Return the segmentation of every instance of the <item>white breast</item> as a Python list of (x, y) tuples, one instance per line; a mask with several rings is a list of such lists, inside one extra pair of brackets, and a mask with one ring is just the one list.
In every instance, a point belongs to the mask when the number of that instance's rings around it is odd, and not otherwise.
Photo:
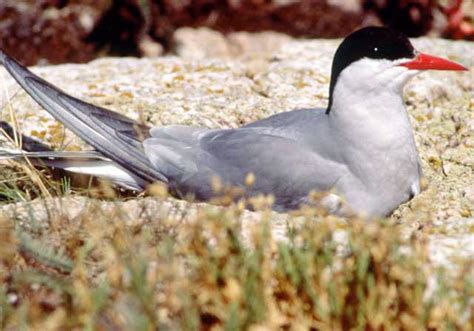
[(335, 86), (333, 106), (329, 115), (332, 134), (338, 142), (341, 157), (347, 165), (349, 171), (337, 184), (337, 189), (354, 209), (364, 211), (370, 215), (385, 215), (409, 199), (412, 194), (419, 192), (419, 158), (407, 112), (404, 106), (401, 91), (406, 81), (417, 73), (383, 60), (364, 60), (353, 63), (342, 72)]

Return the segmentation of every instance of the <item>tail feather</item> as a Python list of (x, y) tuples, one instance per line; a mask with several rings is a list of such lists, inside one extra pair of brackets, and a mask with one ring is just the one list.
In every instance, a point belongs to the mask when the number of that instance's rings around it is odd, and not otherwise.
[[(45, 144), (33, 138), (21, 134), (21, 141), (22, 143), (21, 148), (25, 151), (51, 151), (51, 148)], [(9, 139), (14, 140), (15, 132), (14, 128), (6, 122), (0, 120), (0, 135), (5, 134)]]
[(0, 51), (0, 61), (20, 85), (26, 90), (28, 94), (55, 118), (109, 159), (115, 162), (135, 177), (141, 178), (143, 183), (157, 181), (167, 182), (166, 177), (154, 168), (145, 154), (141, 144), (142, 140), (149, 136), (149, 128), (115, 112), (86, 103), (65, 93), (34, 74), (4, 53)]
[(65, 170), (71, 172), (104, 178), (119, 186), (124, 187), (128, 189), (139, 190), (147, 184), (140, 178), (132, 175), (114, 162), (95, 151), (76, 152), (56, 151), (43, 151), (31, 152), (15, 150), (5, 150), (0, 150), (0, 161), (10, 160), (17, 161), (23, 161), (26, 157), (34, 166), (45, 166)]

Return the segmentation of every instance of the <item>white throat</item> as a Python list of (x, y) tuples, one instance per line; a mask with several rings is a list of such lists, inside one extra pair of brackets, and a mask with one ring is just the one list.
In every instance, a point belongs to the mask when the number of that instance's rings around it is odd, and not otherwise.
[[(342, 71), (334, 89), (333, 102), (328, 118), (333, 140), (337, 141), (339, 156), (348, 167), (349, 175), (341, 180), (340, 189), (352, 206), (370, 212), (387, 213), (386, 206), (392, 208), (409, 199), (410, 194), (419, 192), (419, 159), (410, 122), (403, 102), (402, 91), (406, 82), (418, 72), (394, 65), (391, 61), (359, 60)], [(365, 196), (359, 193), (366, 192)]]
[[(408, 137), (412, 137), (412, 131), (404, 104), (402, 94), (405, 83), (419, 72), (396, 65), (395, 61), (366, 59), (362, 59), (353, 63), (342, 71), (335, 86), (333, 94), (333, 101), (329, 117), (334, 130), (348, 139), (358, 141), (362, 143), (382, 147), (392, 143), (397, 140), (404, 140)], [(402, 62), (407, 60), (400, 60), (396, 62)]]

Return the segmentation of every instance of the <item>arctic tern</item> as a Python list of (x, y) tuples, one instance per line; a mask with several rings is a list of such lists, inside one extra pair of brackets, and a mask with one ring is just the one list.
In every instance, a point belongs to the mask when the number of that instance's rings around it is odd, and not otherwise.
[[(208, 200), (217, 195), (211, 181), (217, 176), (224, 185), (238, 187), (248, 196), (259, 194), (271, 194), (274, 198), (273, 208), (278, 211), (294, 209), (313, 202), (309, 196), (310, 192), (329, 192), (318, 202), (332, 213), (344, 215), (355, 213), (372, 217), (385, 216), (420, 192), (421, 165), (412, 130), (401, 93), (406, 82), (422, 70), (467, 70), (464, 66), (448, 60), (417, 52), (405, 35), (384, 27), (369, 27), (358, 30), (345, 38), (336, 51), (332, 65), (328, 107), (324, 109), (300, 109), (281, 113), (235, 129), (213, 129), (179, 125), (152, 127), (136, 122), (118, 113), (86, 103), (67, 94), (31, 72), (12, 58), (0, 51), (0, 62), (28, 94), (56, 119), (93, 147), (95, 152), (32, 151), (0, 152), (0, 159), (21, 159), (27, 156), (37, 164), (41, 161), (45, 165), (107, 178), (117, 185), (143, 191), (151, 182), (163, 182), (178, 198), (191, 196), (198, 200)], [(245, 185), (248, 174), (253, 174), (255, 179), (252, 185)]]

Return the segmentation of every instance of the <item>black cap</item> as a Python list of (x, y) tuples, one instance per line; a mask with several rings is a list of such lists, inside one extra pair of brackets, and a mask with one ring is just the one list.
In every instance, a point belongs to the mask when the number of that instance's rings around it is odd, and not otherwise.
[(363, 58), (380, 59), (395, 60), (405, 58), (415, 58), (415, 50), (408, 39), (403, 33), (384, 27), (367, 27), (356, 31), (346, 37), (338, 48), (333, 59), (331, 74), (331, 79), (329, 93), (329, 103), (326, 113), (329, 113), (333, 99), (333, 91), (340, 73), (351, 64)]

